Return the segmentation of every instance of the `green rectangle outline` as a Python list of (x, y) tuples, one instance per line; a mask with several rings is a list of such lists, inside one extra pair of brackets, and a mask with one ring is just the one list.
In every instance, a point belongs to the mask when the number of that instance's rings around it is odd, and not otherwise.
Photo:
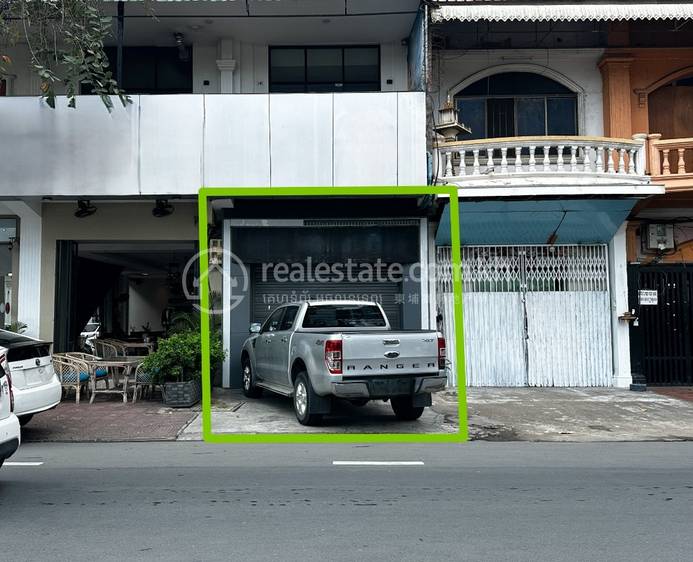
[[(464, 442), (468, 440), (468, 414), (467, 409), (462, 296), (461, 253), (458, 192), (456, 187), (436, 186), (381, 186), (343, 187), (326, 186), (324, 187), (202, 187), (198, 194), (198, 214), (200, 269), (200, 292), (202, 359), (202, 431), (204, 441), (211, 443), (442, 443)], [(208, 197), (218, 197), (347, 196), (398, 196), (403, 195), (441, 195), (449, 198), (453, 281), (456, 352), (458, 379), (458, 400), (459, 428), (457, 433), (434, 433), (416, 434), (394, 433), (369, 434), (359, 433), (350, 434), (308, 433), (258, 434), (213, 433), (212, 428), (210, 361), (210, 335), (209, 314), (208, 259), (201, 259), (208, 253)]]

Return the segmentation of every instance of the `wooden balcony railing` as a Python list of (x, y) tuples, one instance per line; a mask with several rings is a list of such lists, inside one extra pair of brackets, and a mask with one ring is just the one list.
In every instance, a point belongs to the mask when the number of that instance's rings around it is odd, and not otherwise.
[(649, 142), (649, 171), (653, 177), (663, 181), (689, 179), (693, 187), (693, 138), (661, 139), (662, 134), (649, 134), (648, 138)]
[(448, 182), (487, 176), (522, 174), (583, 174), (636, 177), (645, 175), (645, 135), (636, 135), (633, 140), (599, 137), (565, 137), (557, 136), (484, 139), (446, 143), (439, 146), (437, 151), (438, 179)]

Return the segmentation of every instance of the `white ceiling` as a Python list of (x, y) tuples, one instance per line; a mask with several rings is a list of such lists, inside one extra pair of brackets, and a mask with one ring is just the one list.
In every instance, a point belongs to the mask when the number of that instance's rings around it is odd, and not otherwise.
[[(150, 45), (173, 46), (173, 33), (179, 32), (184, 34), (188, 43), (214, 44), (221, 38), (231, 37), (243, 41), (261, 44), (379, 43), (400, 40), (408, 36), (415, 18), (419, 0), (282, 0), (278, 2), (263, 0), (247, 0), (234, 1), (176, 1), (156, 2), (153, 9), (155, 17), (147, 13), (140, 2), (126, 2), (125, 7), (124, 42), (130, 45)], [(115, 14), (115, 5), (108, 5), (107, 12)], [(116, 40), (112, 38), (108, 43), (113, 44)]]

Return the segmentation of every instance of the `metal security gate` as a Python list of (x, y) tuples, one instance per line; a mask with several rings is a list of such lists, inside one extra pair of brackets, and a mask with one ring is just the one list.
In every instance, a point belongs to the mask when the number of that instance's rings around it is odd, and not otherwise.
[[(462, 248), (466, 377), (468, 386), (609, 386), (612, 374), (612, 360), (607, 246), (558, 245), (554, 246), (466, 246)], [(450, 248), (438, 248), (438, 304), (443, 316), (443, 329), (450, 341), (454, 331), (450, 255)], [(451, 384), (455, 383), (455, 367), (451, 371)]]
[[(657, 265), (655, 266), (630, 266), (631, 309), (635, 307), (639, 322), (631, 327), (631, 349), (634, 370), (641, 370), (648, 385), (693, 385), (693, 268), (682, 265)], [(638, 298), (643, 292), (647, 292), (647, 298)]]

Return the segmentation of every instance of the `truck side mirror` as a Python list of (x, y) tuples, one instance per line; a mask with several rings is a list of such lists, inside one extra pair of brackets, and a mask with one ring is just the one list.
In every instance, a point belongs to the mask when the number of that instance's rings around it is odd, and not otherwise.
[(261, 324), (259, 323), (254, 323), (250, 324), (249, 332), (255, 334), (257, 334), (261, 332)]

